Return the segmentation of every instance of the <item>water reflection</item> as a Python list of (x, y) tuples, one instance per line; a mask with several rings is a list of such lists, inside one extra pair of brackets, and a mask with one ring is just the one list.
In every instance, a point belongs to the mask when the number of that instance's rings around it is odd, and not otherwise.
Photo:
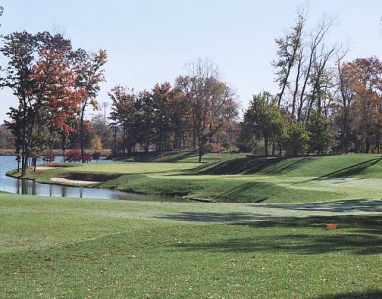
[[(84, 192), (82, 187), (71, 187), (59, 185), (45, 184), (39, 184), (32, 180), (22, 179), (12, 179), (15, 184), (11, 184), (4, 188), (5, 191), (17, 194), (28, 195), (37, 195), (61, 197), (75, 197), (84, 198)], [(106, 190), (92, 189), (87, 189), (90, 191), (85, 194), (94, 198), (100, 198), (113, 199), (115, 196), (108, 196), (108, 193), (120, 193)], [(125, 192), (121, 194), (126, 196)], [(14, 186), (14, 188), (11, 187)]]
[(184, 202), (185, 200), (178, 198), (149, 195), (145, 195), (131, 194), (123, 192), (100, 189), (93, 188), (71, 187), (61, 185), (45, 184), (37, 183), (32, 180), (11, 178), (6, 176), (6, 172), (17, 167), (15, 161), (15, 157), (9, 156), (0, 156), (0, 190), (17, 194), (46, 196), (57, 197), (84, 198), (106, 199), (125, 200), (159, 201), (169, 201)]
[(28, 180), (24, 179), (16, 179), (16, 194), (31, 195), (36, 195), (36, 183), (33, 181)]
[(185, 201), (178, 198), (166, 197), (151, 195), (145, 195), (131, 194), (123, 192), (100, 189), (79, 187), (72, 187), (60, 185), (44, 184), (37, 183), (33, 180), (8, 178), (12, 181), (3, 189), (5, 191), (17, 194), (30, 195), (35, 195), (55, 197), (78, 198), (112, 199), (121, 200), (137, 200), (160, 201)]

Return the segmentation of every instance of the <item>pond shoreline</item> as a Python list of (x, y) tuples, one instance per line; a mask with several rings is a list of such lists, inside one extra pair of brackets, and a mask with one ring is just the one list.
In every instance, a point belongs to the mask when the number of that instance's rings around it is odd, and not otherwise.
[[(25, 178), (18, 177), (20, 173), (11, 175), (17, 170), (6, 171), (16, 167), (15, 156), (0, 156), (0, 191), (14, 194), (37, 195), (60, 198), (65, 197), (86, 198), (112, 200), (123, 200), (146, 201), (156, 201), (161, 202), (165, 201), (172, 202), (186, 202), (188, 201), (181, 198), (176, 198), (168, 196), (163, 196), (146, 194), (132, 193), (110, 189), (95, 187), (99, 182), (89, 185), (79, 184), (71, 184), (67, 182), (60, 182), (36, 181), (33, 177)], [(46, 168), (48, 164), (40, 164), (40, 167)], [(106, 160), (100, 163), (107, 163)]]

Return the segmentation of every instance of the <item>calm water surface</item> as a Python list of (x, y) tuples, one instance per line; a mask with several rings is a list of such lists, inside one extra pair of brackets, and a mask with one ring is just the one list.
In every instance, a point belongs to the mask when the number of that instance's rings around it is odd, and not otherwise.
[[(38, 195), (42, 196), (65, 197), (94, 198), (99, 199), (131, 200), (166, 201), (184, 201), (184, 200), (176, 198), (151, 195), (140, 195), (121, 192), (93, 188), (71, 187), (49, 184), (43, 184), (37, 183), (31, 180), (10, 178), (5, 175), (9, 170), (17, 169), (17, 163), (14, 156), (0, 156), (0, 190), (12, 193), (19, 194)], [(63, 160), (58, 157), (55, 161), (59, 161)], [(97, 163), (107, 162), (111, 162), (109, 161), (101, 161)]]

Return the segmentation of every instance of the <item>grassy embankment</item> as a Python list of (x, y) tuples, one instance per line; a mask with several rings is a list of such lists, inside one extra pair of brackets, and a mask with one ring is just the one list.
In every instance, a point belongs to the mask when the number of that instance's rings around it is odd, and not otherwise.
[(29, 177), (36, 179), (36, 181), (49, 183), (51, 177), (61, 177), (102, 181), (94, 187), (115, 189), (128, 192), (182, 196), (189, 199), (216, 202), (238, 202), (293, 203), (327, 201), (351, 199), (379, 198), (382, 193), (382, 185), (378, 183), (382, 176), (382, 166), (381, 157), (376, 155), (360, 155), (317, 157), (302, 157), (290, 159), (274, 158), (247, 158), (242, 155), (220, 154), (210, 154), (205, 157), (205, 163), (198, 164), (196, 155), (189, 153), (167, 155), (162, 162), (160, 155), (152, 156), (147, 162), (140, 162), (139, 156), (134, 158), (139, 162), (99, 164), (94, 163), (85, 165), (78, 164), (74, 167), (62, 168), (40, 171), (36, 173), (29, 173)]
[[(354, 208), (368, 215), (339, 216), (289, 217), (296, 205), (217, 204), (193, 203), (138, 202), (74, 199), (66, 199), (0, 194), (1, 229), (0, 234), (0, 298), (314, 298), (318, 299), (351, 298), (382, 298), (382, 221), (380, 200), (368, 208), (362, 204)], [(188, 180), (207, 181), (222, 189), (229, 181), (258, 182), (270, 184), (294, 192), (322, 192), (324, 201), (339, 198), (353, 199), (376, 198), (380, 187), (379, 156), (359, 156), (313, 158), (267, 162), (259, 160), (227, 161), (201, 165), (190, 163), (136, 163), (101, 165), (87, 165), (69, 170), (103, 173), (115, 173), (123, 175), (107, 183), (123, 189), (135, 180), (145, 182), (147, 190), (155, 190), (160, 184), (154, 181), (176, 180), (175, 188)], [(50, 170), (39, 177), (47, 180), (51, 175), (61, 175), (70, 168)], [(325, 223), (336, 223), (338, 230), (325, 230)], [(286, 212), (275, 216), (270, 210), (277, 207)], [(260, 215), (260, 207), (268, 207), (269, 215)], [(338, 203), (334, 202), (328, 206), (339, 214)]]

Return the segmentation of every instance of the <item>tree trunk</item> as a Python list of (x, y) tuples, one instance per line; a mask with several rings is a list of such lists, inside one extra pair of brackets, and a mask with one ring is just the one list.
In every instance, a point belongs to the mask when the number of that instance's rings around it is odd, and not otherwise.
[(199, 152), (198, 162), (201, 163), (202, 161), (203, 151), (200, 147), (198, 152)]
[(29, 156), (25, 155), (24, 155), (22, 159), (22, 177), (26, 176), (28, 166)]
[(367, 141), (365, 143), (365, 153), (369, 153), (370, 151), (370, 143), (371, 142)]
[(268, 150), (268, 137), (264, 137), (264, 142), (265, 150), (264, 148), (265, 152), (265, 156), (268, 156), (269, 155)]
[(84, 107), (81, 112), (80, 125), (80, 143), (81, 157), (82, 163), (85, 163), (85, 159), (84, 144), (83, 140), (84, 130)]

